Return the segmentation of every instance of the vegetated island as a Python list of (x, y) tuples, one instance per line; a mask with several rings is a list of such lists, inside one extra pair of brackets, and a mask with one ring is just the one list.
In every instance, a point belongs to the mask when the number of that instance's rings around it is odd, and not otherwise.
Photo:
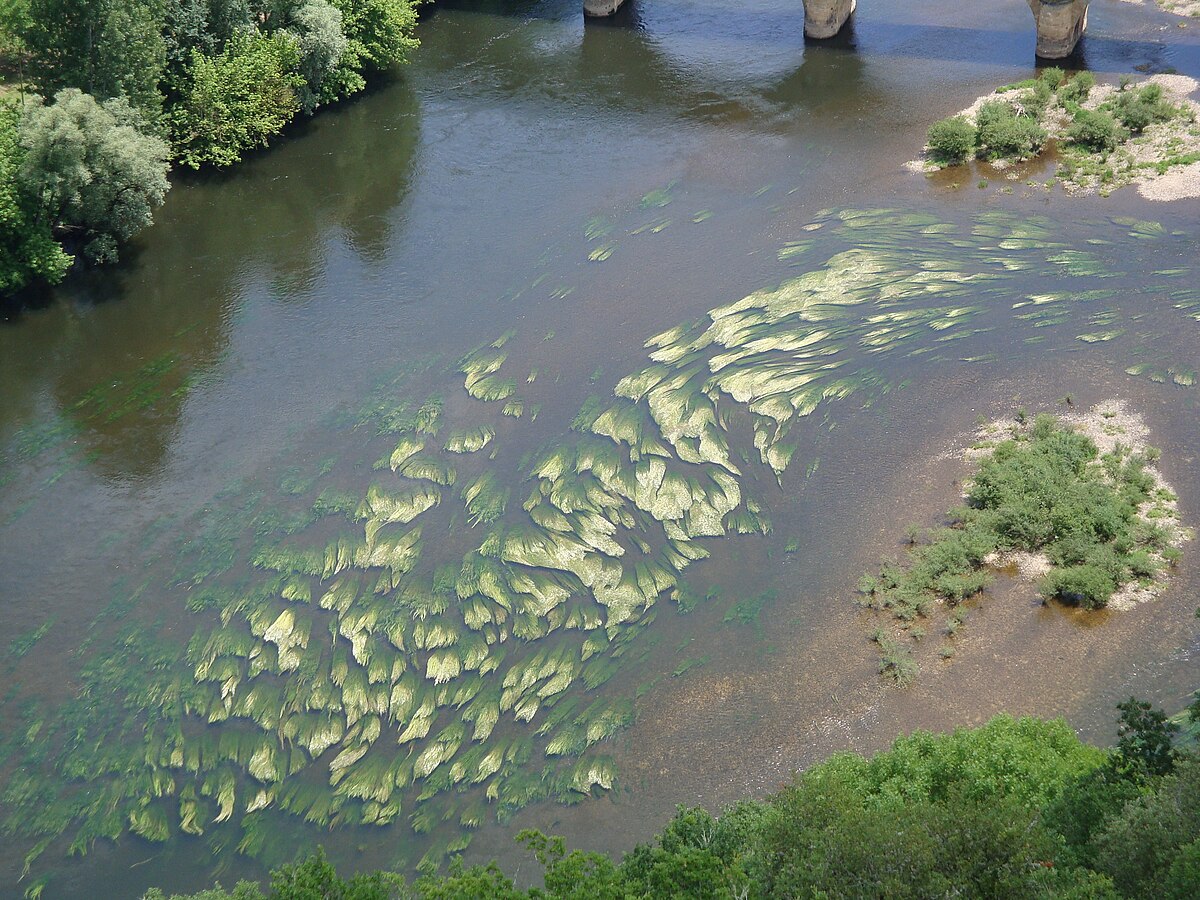
[(983, 425), (965, 455), (978, 461), (978, 469), (964, 491), (964, 504), (946, 513), (947, 527), (926, 530), (910, 527), (907, 564), (885, 563), (877, 574), (863, 576), (859, 583), (860, 603), (891, 616), (895, 627), (875, 629), (871, 637), (880, 647), (880, 672), (900, 683), (909, 682), (919, 671), (911, 649), (927, 635), (925, 625), (936, 613), (949, 613), (942, 630), (946, 639), (938, 652), (943, 660), (954, 656), (953, 638), (964, 621), (960, 604), (984, 591), (998, 571), (1009, 569), (1035, 582), (1043, 599), (1093, 610), (1108, 607), (1124, 611), (1161, 593), (1192, 532), (1179, 523), (1176, 495), (1155, 466), (1160, 452), (1146, 443), (1148, 431), (1143, 421), (1119, 401), (1108, 401), (1081, 415), (1031, 417), (1021, 409), (1014, 420)]
[[(468, 868), (456, 860), (446, 874), (428, 872), (413, 883), (395, 872), (361, 873), (343, 880), (321, 852), (273, 872), (269, 892), (251, 881), (170, 900), (301, 900), (331, 896), (347, 900), (534, 900), (622, 900), (626, 898), (697, 898), (703, 900), (780, 897), (868, 898), (1025, 897), (1094, 900), (1194, 898), (1200, 888), (1200, 758), (1179, 739), (1179, 726), (1149, 704), (1131, 698), (1121, 705), (1118, 747), (1107, 751), (1082, 743), (1065, 722), (998, 716), (983, 726), (940, 736), (918, 731), (869, 759), (855, 753), (841, 753), (801, 774), (773, 797), (736, 803), (716, 817), (701, 808), (682, 807), (651, 843), (637, 846), (619, 861), (602, 854), (567, 850), (563, 841), (531, 830), (517, 835), (543, 869), (543, 887), (521, 890), (495, 863)], [(1200, 713), (1199, 701), (1185, 715), (1193, 727)], [(143, 900), (166, 900), (165, 893), (154, 888)]]
[[(1200, 0), (1152, 0), (1160, 9), (1166, 12), (1185, 17), (1200, 18)], [(1145, 5), (1148, 0), (1121, 0), (1135, 5)]]
[(1163, 201), (1200, 196), (1200, 103), (1195, 100), (1200, 83), (1183, 75), (1160, 74), (1138, 83), (1124, 76), (1117, 85), (1096, 83), (1090, 72), (1080, 72), (1070, 76), (1059, 68), (1047, 68), (1038, 77), (999, 88), (960, 113), (931, 125), (922, 159), (907, 164), (914, 171), (932, 172), (980, 159), (999, 171), (1053, 149), (1057, 151), (1055, 178), (1045, 183), (1048, 188), (1058, 179), (1068, 193), (1109, 193), (1122, 185), (1135, 184), (1146, 199)]

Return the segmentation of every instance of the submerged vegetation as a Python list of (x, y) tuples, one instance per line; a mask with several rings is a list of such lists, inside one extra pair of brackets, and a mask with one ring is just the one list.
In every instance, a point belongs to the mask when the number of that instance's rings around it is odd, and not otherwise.
[[(236, 484), (163, 560), (170, 573), (124, 588), (122, 611), (147, 590), (191, 613), (190, 640), (181, 646), (179, 626), (117, 615), (98, 623), (78, 657), (78, 696), (59, 706), (7, 703), (3, 832), (26, 843), (32, 884), (40, 884), (48, 854), (85, 853), (100, 840), (160, 842), (182, 833), (220, 855), (235, 851), (277, 862), (289, 856), (287, 822), (332, 827), (403, 825), (430, 838), (423, 870), (464, 849), (472, 830), (543, 798), (573, 803), (616, 785), (619, 774), (605, 744), (636, 718), (631, 680), (615, 677), (645, 654), (643, 637), (670, 602), (685, 613), (699, 598), (682, 580), (719, 540), (770, 534), (773, 486), (816, 467), (808, 440), (847, 397), (866, 407), (899, 386), (880, 374), (883, 359), (983, 362), (988, 309), (1009, 312), (1013, 271), (1038, 272), (1063, 282), (1063, 291), (1016, 304), (1011, 314), (1032, 335), (1077, 316), (1088, 319), (1086, 334), (1117, 329), (1104, 258), (1063, 242), (1048, 221), (990, 213), (963, 227), (895, 209), (824, 211), (779, 256), (804, 272), (650, 338), (645, 366), (583, 404), (570, 427), (518, 460), (508, 436), (528, 421), (504, 416), (508, 404), (533, 394), (547, 379), (528, 379), (539, 342), (508, 335), (466, 354), (449, 373), (427, 373), (425, 391), (391, 381), (342, 418), (350, 458), (299, 459), (289, 450), (267, 486)], [(1153, 285), (1176, 315), (1200, 313), (1200, 296), (1176, 274), (1162, 272)], [(722, 628), (751, 632), (770, 597), (732, 597)], [(1129, 251), (1169, 236), (1151, 223), (1122, 221), (1113, 236)], [(706, 657), (680, 655), (651, 676), (689, 675)], [(30, 435), (29, 446), (63, 447), (70, 435)]]
[[(797, 776), (793, 783), (765, 801), (742, 801), (714, 816), (700, 808), (681, 808), (653, 842), (637, 846), (619, 861), (600, 854), (566, 850), (563, 840), (527, 830), (518, 836), (542, 868), (544, 887), (522, 891), (494, 864), (469, 868), (455, 862), (446, 875), (428, 874), (410, 885), (401, 874), (378, 872), (343, 881), (320, 853), (274, 872), (269, 893), (249, 882), (192, 896), (191, 900), (295, 900), (316, 896), (362, 900), (466, 898), (600, 898), (935, 897), (946, 896), (1185, 900), (1200, 890), (1200, 758), (1171, 746), (1175, 729), (1158, 710), (1132, 699), (1121, 705), (1120, 744), (1112, 751), (1083, 745), (1063, 722), (997, 717), (982, 727), (941, 735), (917, 732), (871, 758), (845, 752)], [(162, 891), (151, 890), (144, 900), (166, 900)]]
[[(1093, 610), (1107, 606), (1115, 594), (1149, 594), (1180, 553), (1178, 545), (1191, 535), (1177, 524), (1174, 496), (1153, 467), (1158, 450), (1138, 444), (1135, 435), (1122, 435), (1121, 426), (1111, 425), (1109, 449), (1102, 453), (1084, 426), (1102, 427), (1118, 413), (1107, 408), (1087, 418), (1082, 426), (1045, 414), (1032, 418), (1022, 410), (1011, 424), (990, 426), (972, 451), (983, 456), (965, 492), (966, 503), (946, 514), (950, 526), (930, 531), (919, 544), (915, 535), (906, 565), (885, 564), (877, 575), (864, 575), (858, 586), (865, 605), (890, 612), (912, 636), (917, 636), (917, 620), (930, 618), (938, 608), (954, 607), (984, 590), (992, 581), (994, 569), (1014, 560), (1042, 573), (1037, 586), (1043, 597)], [(883, 671), (902, 683), (916, 673), (905, 648), (879, 632)], [(957, 622), (946, 630), (951, 637), (957, 629)]]
[[(927, 155), (934, 168), (959, 165), (974, 157), (1001, 165), (1036, 157), (1053, 139), (1060, 153), (1055, 177), (1070, 189), (1107, 190), (1200, 160), (1200, 128), (1196, 121), (1197, 104), (1182, 97), (1195, 83), (1177, 76), (1160, 76), (1139, 86), (1124, 78), (1118, 87), (1098, 86), (1088, 71), (1069, 77), (1060, 69), (1048, 68), (1039, 77), (1004, 87), (966, 112), (934, 123), (927, 133)], [(1174, 92), (1163, 84), (1174, 86), (1183, 84)]]

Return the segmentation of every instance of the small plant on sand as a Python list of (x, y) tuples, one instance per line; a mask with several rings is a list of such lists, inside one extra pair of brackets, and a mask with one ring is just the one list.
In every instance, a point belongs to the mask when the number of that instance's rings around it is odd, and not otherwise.
[(900, 685), (905, 685), (911, 682), (920, 671), (908, 648), (893, 641), (885, 638), (879, 642), (880, 646), (880, 663), (879, 668), (880, 674), (891, 679)]

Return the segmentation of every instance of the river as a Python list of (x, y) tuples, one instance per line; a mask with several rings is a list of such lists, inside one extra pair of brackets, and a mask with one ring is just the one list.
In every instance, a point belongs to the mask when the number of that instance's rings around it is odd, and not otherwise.
[[(1146, 418), (1187, 522), (1199, 517), (1197, 201), (1150, 204), (1128, 187), (1108, 197), (1067, 198), (1040, 162), (1011, 177), (985, 168), (930, 178), (903, 170), (930, 124), (996, 87), (1035, 74), (1033, 17), (1017, 0), (930, 5), (864, 0), (850, 28), (832, 42), (805, 42), (799, 3), (633, 0), (613, 21), (584, 23), (578, 2), (442, 3), (424, 13), (412, 65), (364, 96), (318, 116), (229, 174), (183, 179), (120, 266), (72, 278), (39, 306), (9, 310), (0, 332), (0, 593), (4, 606), (2, 897), (47, 877), (44, 897), (137, 896), (152, 884), (179, 891), (252, 876), (320, 842), (344, 869), (436, 862), (465, 846), (469, 863), (496, 857), (525, 881), (537, 871), (511, 838), (523, 826), (565, 835), (573, 846), (617, 852), (653, 835), (678, 802), (712, 807), (765, 793), (836, 750), (882, 748), (899, 732), (979, 723), (997, 712), (1065, 716), (1087, 740), (1112, 740), (1114, 703), (1135, 692), (1176, 710), (1197, 684), (1194, 550), (1160, 600), (1128, 613), (1084, 614), (1040, 605), (1028, 585), (1003, 584), (973, 608), (952, 661), (928, 661), (910, 689), (882, 684), (853, 584), (882, 557), (899, 556), (908, 523), (931, 525), (956, 501), (967, 468), (954, 453), (978, 418), (1124, 398)], [(1068, 65), (1111, 78), (1134, 71), (1200, 75), (1200, 27), (1138, 5), (1093, 3), (1087, 37)], [(300, 752), (278, 711), (320, 681), (309, 664), (367, 697), (318, 762)], [(472, 745), (471, 703), (504, 678), (532, 686), (477, 743), (503, 762), (492, 781), (446, 776)], [(238, 703), (252, 683), (264, 686), (263, 708), (214, 712), (227, 698), (216, 675), (190, 695), (208, 635), (235, 631), (250, 642), (207, 659), (238, 661)], [(393, 796), (334, 794), (327, 768), (342, 747), (349, 776), (414, 755)], [(538, 531), (611, 548), (567, 563), (527, 536)], [(396, 725), (373, 689), (387, 680), (418, 688)], [(760, 394), (763, 370), (795, 386), (785, 417)], [(31, 823), (52, 839), (19, 884)], [(486, 594), (491, 624), (463, 628), (457, 612)], [(428, 702), (426, 733), (397, 746), (397, 734)], [(70, 772), (49, 772), (64, 743), (76, 747)], [(498, 588), (482, 571), (498, 558), (512, 565)], [(441, 657), (478, 636), (478, 657)], [(402, 666), (451, 665), (444, 680)], [(238, 799), (222, 826), (224, 778)], [(281, 547), (324, 563), (279, 562)], [(359, 597), (324, 600), (352, 580)], [(584, 568), (604, 591), (581, 590)], [(556, 737), (572, 750), (543, 755)]]

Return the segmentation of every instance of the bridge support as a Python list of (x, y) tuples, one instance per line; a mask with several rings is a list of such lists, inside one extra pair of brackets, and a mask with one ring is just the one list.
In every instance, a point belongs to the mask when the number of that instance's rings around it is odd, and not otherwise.
[(584, 0), (583, 6), (585, 16), (596, 17), (606, 17), (615, 14), (626, 0)]
[(837, 34), (855, 10), (857, 0), (804, 0), (805, 19), (804, 24), (804, 32), (807, 37), (818, 39), (830, 38)]
[(1066, 57), (1072, 53), (1086, 28), (1089, 0), (1027, 0), (1036, 20), (1037, 35), (1036, 54), (1040, 58), (1055, 59)]

